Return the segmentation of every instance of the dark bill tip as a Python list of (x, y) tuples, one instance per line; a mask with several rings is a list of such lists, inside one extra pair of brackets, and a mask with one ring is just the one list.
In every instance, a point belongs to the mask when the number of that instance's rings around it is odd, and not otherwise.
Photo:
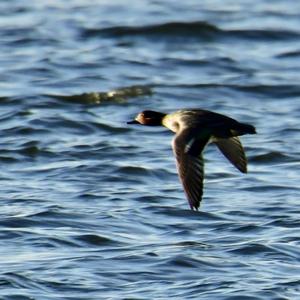
[(139, 124), (139, 122), (135, 120), (131, 121), (128, 121), (127, 124)]

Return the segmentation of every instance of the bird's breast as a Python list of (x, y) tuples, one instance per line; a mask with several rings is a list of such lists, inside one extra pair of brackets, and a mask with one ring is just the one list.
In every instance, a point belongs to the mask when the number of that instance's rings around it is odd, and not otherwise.
[(172, 115), (166, 115), (163, 120), (162, 123), (162, 125), (174, 132), (176, 132), (175, 133), (179, 131), (180, 125), (179, 121), (180, 121), (176, 116)]

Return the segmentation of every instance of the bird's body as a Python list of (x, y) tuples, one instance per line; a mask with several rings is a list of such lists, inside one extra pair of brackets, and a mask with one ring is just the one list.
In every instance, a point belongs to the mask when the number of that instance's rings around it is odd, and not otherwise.
[(205, 110), (197, 109), (184, 109), (168, 114), (152, 111), (145, 111), (138, 114), (134, 121), (128, 122), (128, 124), (138, 124), (152, 126), (157, 126), (162, 125), (176, 133), (172, 143), (173, 150), (176, 160), (178, 173), (191, 208), (198, 210), (202, 198), (203, 190), (204, 164), (202, 156), (202, 152), (205, 146), (209, 143), (215, 143), (227, 159), (238, 169), (243, 173), (247, 173), (247, 160), (241, 143), (238, 136), (246, 134), (255, 134), (255, 128), (251, 125), (239, 122), (224, 115)]

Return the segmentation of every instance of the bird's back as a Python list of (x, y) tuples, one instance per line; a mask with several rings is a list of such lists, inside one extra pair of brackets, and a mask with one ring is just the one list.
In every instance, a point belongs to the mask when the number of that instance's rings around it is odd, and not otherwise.
[(241, 123), (229, 117), (213, 112), (207, 110), (197, 109), (183, 109), (170, 114), (166, 115), (162, 122), (164, 126), (168, 128), (174, 132), (177, 132), (185, 128), (192, 128), (198, 130), (207, 130), (211, 131), (211, 134), (217, 137), (228, 137), (246, 134), (248, 133), (252, 134), (255, 133), (255, 129), (252, 125)]

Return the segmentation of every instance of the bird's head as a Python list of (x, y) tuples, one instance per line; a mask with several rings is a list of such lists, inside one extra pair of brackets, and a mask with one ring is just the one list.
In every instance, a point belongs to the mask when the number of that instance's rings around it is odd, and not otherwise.
[(133, 121), (130, 121), (126, 123), (129, 124), (138, 124), (150, 126), (160, 126), (162, 125), (162, 121), (166, 114), (159, 112), (149, 110), (145, 110), (147, 111), (140, 112)]

